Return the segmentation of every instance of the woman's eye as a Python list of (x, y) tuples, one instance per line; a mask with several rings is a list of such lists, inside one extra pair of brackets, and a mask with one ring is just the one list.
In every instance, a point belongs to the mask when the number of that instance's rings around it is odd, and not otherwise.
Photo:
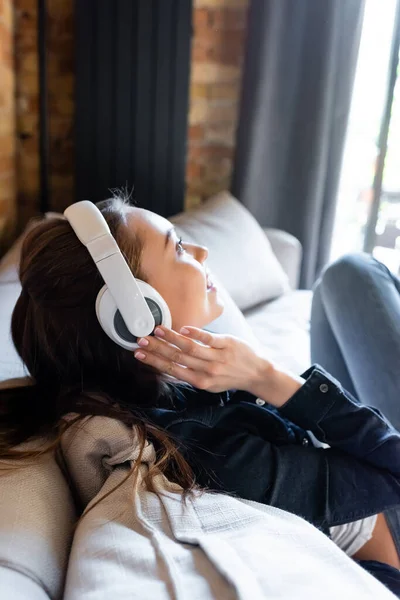
[(183, 241), (181, 237), (177, 243), (177, 249), (180, 254), (184, 252), (185, 252), (185, 250), (183, 246)]

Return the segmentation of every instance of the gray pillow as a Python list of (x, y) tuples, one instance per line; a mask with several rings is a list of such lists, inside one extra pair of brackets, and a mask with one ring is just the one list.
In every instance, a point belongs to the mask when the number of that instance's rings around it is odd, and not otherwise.
[(208, 264), (213, 274), (217, 276), (240, 310), (244, 311), (260, 303), (275, 299), (290, 289), (288, 278), (277, 259), (263, 230), (247, 209), (228, 192), (221, 192), (196, 209), (178, 214), (170, 219), (184, 239), (207, 246), (209, 250)]

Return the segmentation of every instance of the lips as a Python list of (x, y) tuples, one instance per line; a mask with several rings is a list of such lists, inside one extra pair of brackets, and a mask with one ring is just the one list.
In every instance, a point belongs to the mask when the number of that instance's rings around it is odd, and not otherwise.
[(210, 276), (208, 272), (206, 272), (206, 278), (207, 286), (207, 290), (210, 290), (214, 288), (215, 287), (213, 281), (212, 281)]

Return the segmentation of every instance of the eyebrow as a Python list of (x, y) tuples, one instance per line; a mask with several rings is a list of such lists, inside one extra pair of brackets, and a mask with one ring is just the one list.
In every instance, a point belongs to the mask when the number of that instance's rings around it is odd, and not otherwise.
[(167, 247), (172, 234), (173, 234), (175, 230), (174, 226), (167, 231), (165, 238), (165, 242), (164, 249)]

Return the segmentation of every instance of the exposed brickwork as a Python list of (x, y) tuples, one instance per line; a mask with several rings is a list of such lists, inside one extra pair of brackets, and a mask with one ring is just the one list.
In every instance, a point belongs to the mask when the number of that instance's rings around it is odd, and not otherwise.
[[(47, 28), (48, 37), (47, 52), (50, 165), (50, 193), (52, 210), (63, 210), (73, 199), (74, 179), (73, 175), (74, 75), (74, 41), (73, 0), (48, 0), (47, 5), (48, 9)], [(18, 206), (21, 225), (38, 212), (40, 187), (39, 170), (39, 102), (37, 36), (37, 0), (15, 0), (16, 51), (17, 121)]]
[[(249, 0), (194, 0), (192, 56), (187, 165), (187, 208), (218, 191), (229, 187), (232, 169), (243, 57)], [(17, 198), (19, 222), (22, 227), (30, 217), (37, 214), (39, 205), (39, 105), (37, 39), (37, 0), (0, 0), (0, 71), (2, 84), (0, 94), (0, 231), (6, 221), (11, 224), (15, 215), (15, 181), (18, 181)], [(48, 0), (48, 70), (49, 74), (50, 166), (51, 210), (63, 210), (74, 197), (74, 40), (74, 0)], [(13, 11), (15, 32), (14, 75), (12, 55), (12, 15)], [(16, 135), (13, 140), (14, 114), (16, 112)], [(17, 176), (15, 180), (14, 165), (15, 148)], [(15, 80), (15, 107), (12, 101)]]
[(30, 218), (38, 213), (39, 183), (39, 97), (38, 74), (37, 35), (37, 2), (33, 0), (15, 0), (15, 67), (16, 87), (17, 167), (18, 219), (22, 227)]
[(187, 183), (186, 208), (192, 207), (211, 195), (230, 186), (240, 94), (240, 89), (249, 0), (194, 0), (192, 58), (189, 120), (188, 141), (188, 153), (186, 179)]
[(50, 152), (51, 160), (50, 169), (51, 209), (55, 211), (63, 211), (74, 199), (74, 119), (75, 115), (74, 102), (75, 67), (74, 44), (74, 32), (75, 28), (74, 17), (74, 0), (48, 0), (48, 54), (49, 88), (50, 142)]
[(11, 239), (14, 232), (16, 213), (16, 184), (15, 161), (15, 129), (14, 74), (13, 61), (14, 57), (12, 0), (0, 0), (0, 7), (0, 136), (0, 250), (5, 249)]

